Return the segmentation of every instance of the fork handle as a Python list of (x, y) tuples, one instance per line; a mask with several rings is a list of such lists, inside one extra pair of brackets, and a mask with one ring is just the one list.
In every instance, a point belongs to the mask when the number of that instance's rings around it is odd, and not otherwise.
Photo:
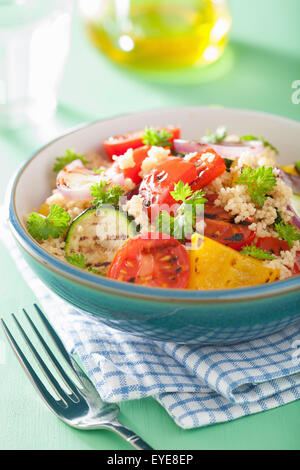
[(107, 427), (115, 432), (123, 438), (138, 450), (155, 450), (147, 444), (144, 440), (137, 435), (131, 430), (125, 426), (118, 422), (116, 423), (110, 423)]

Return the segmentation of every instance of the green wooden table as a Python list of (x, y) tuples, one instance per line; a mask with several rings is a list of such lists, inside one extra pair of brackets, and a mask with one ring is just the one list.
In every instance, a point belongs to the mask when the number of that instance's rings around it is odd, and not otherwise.
[[(75, 20), (72, 52), (63, 81), (57, 121), (62, 130), (85, 121), (149, 108), (184, 105), (220, 105), (261, 110), (278, 114), (300, 120), (300, 105), (292, 105), (292, 81), (300, 79), (299, 52), (300, 34), (296, 19), (299, 15), (300, 8), (298, 0), (263, 0), (231, 0), (233, 14), (235, 21), (230, 48), (223, 61), (213, 70), (202, 74), (188, 73), (174, 75), (169, 83), (165, 77), (144, 77), (120, 69), (106, 60), (87, 42), (79, 22)], [(300, 402), (295, 402), (280, 408), (224, 424), (196, 430), (184, 431), (177, 427), (162, 408), (151, 398), (121, 404), (121, 421), (131, 427), (157, 449), (300, 449)], [(11, 352), (0, 331), (0, 449), (132, 449), (115, 435), (106, 431), (84, 432), (71, 429), (58, 420), (42, 403)], [(2, 200), (8, 179), (18, 166), (34, 149), (58, 131), (47, 128), (42, 133), (32, 129), (0, 132), (0, 155), (1, 161), (0, 188)], [(5, 249), (0, 245), (0, 288), (1, 300), (0, 315), (7, 319), (10, 312), (20, 312), (22, 307), (30, 308), (36, 299), (22, 279)]]

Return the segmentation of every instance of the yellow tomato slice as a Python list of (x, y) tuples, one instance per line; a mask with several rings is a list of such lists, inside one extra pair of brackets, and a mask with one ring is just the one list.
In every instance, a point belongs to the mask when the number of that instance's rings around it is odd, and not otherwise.
[(273, 282), (279, 278), (279, 271), (275, 269), (271, 269), (264, 266), (262, 261), (243, 255), (236, 251), (215, 241), (195, 233), (192, 237), (192, 248), (189, 252), (191, 274), (188, 288), (196, 290), (228, 289), (233, 288), (253, 286)]

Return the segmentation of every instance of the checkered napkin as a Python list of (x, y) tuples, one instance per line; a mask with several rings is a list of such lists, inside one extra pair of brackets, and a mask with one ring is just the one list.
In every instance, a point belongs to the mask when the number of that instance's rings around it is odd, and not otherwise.
[(0, 237), (9, 251), (17, 266), (60, 336), (70, 354), (77, 354), (103, 400), (109, 402), (118, 402), (152, 396), (160, 403), (179, 426), (186, 429), (199, 427), (227, 421), (280, 406), (300, 398), (300, 325), (291, 327), (269, 337), (236, 345), (214, 346), (188, 346), (162, 342), (156, 343), (117, 331), (81, 314), (51, 292), (34, 274), (22, 257), (6, 226), (0, 227)]

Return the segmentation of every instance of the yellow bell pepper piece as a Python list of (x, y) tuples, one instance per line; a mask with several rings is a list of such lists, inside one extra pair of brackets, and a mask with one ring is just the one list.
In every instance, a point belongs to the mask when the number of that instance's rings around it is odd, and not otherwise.
[(201, 290), (224, 289), (253, 286), (272, 282), (278, 279), (279, 275), (279, 271), (265, 267), (262, 261), (243, 255), (236, 251), (230, 248), (208, 238), (195, 233), (192, 237), (192, 248), (189, 252), (191, 274), (188, 289)]
[(50, 211), (49, 206), (47, 203), (44, 203), (40, 208), (39, 212), (40, 214), (45, 216), (46, 217), (48, 216)]
[(282, 166), (281, 168), (287, 173), (292, 174), (298, 176), (299, 176), (299, 174), (295, 168), (295, 166), (293, 165), (288, 165), (286, 166)]

